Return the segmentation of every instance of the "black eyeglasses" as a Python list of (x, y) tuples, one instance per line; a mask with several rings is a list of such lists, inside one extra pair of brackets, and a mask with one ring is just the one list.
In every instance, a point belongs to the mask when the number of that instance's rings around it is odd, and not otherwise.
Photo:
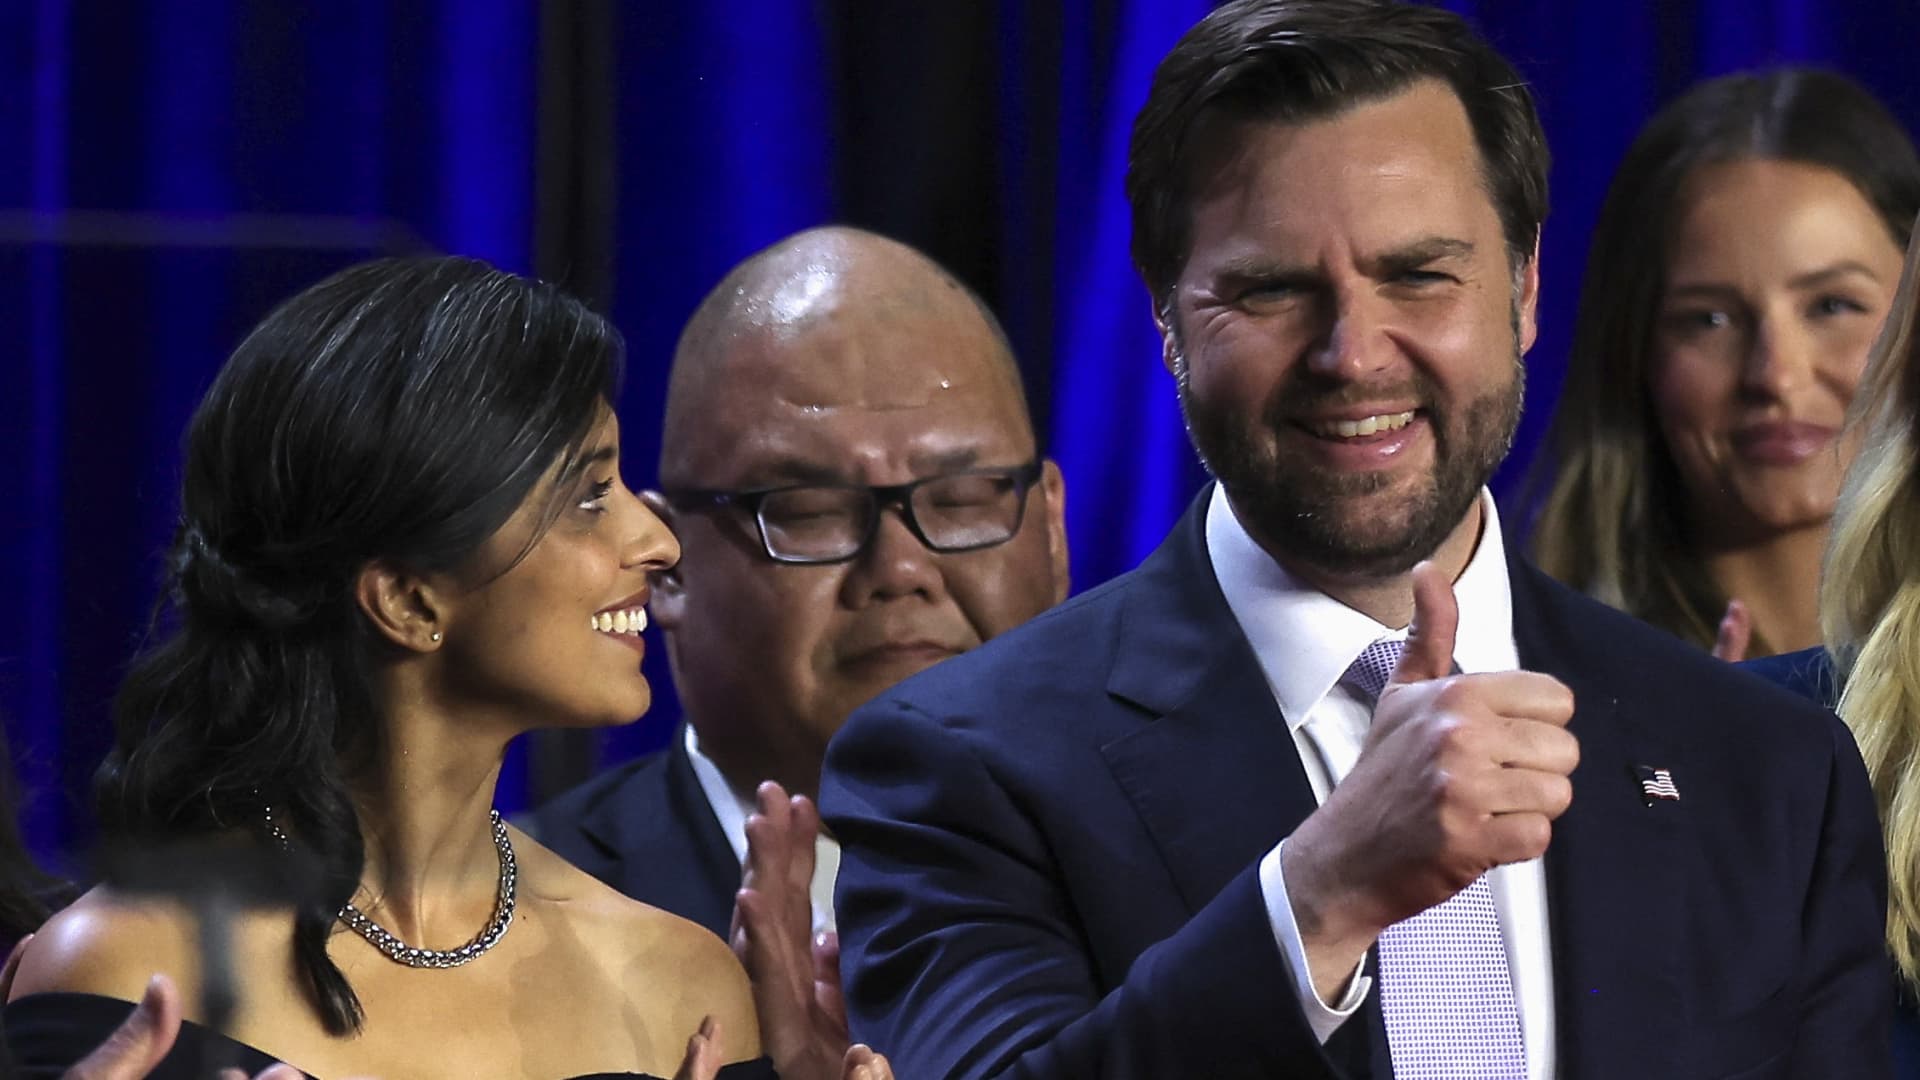
[(897, 505), (908, 528), (923, 545), (937, 553), (957, 553), (992, 547), (1010, 540), (1022, 525), (1027, 493), (1042, 475), (1042, 463), (1037, 460), (1012, 468), (968, 470), (890, 486), (834, 485), (799, 485), (748, 491), (681, 489), (662, 492), (669, 503), (685, 511), (734, 506), (753, 517), (766, 555), (778, 562), (797, 564), (828, 564), (850, 561), (867, 549), (878, 530), (882, 509)]

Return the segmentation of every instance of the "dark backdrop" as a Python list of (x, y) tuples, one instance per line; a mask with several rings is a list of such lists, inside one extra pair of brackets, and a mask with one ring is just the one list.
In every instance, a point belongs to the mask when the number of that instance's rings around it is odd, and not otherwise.
[[(680, 322), (731, 263), (791, 231), (832, 220), (867, 226), (925, 248), (990, 299), (1019, 350), (1045, 443), (1066, 469), (1076, 585), (1084, 588), (1132, 565), (1159, 537), (1201, 481), (1159, 359), (1144, 293), (1129, 270), (1122, 179), (1126, 133), (1155, 61), (1209, 5), (1201, 0), (572, 0), (200, 0), (0, 0), (0, 709), (25, 786), (27, 829), (41, 855), (64, 865), (91, 838), (84, 784), (108, 742), (107, 706), (125, 660), (141, 640), (174, 507), (179, 432), (223, 355), (268, 306), (337, 267), (379, 253), (445, 249), (563, 280), (611, 315), (630, 340), (631, 376), (621, 402), (632, 482), (650, 481), (666, 365)], [(1456, 4), (1515, 59), (1536, 90), (1557, 161), (1543, 257), (1545, 289), (1520, 449), (1496, 484), (1506, 492), (1530, 454), (1556, 393), (1587, 234), (1612, 167), (1649, 112), (1696, 78), (1769, 62), (1817, 62), (1856, 76), (1919, 128), (1920, 0), (1495, 0)], [(547, 739), (510, 761), (500, 801), (509, 811), (596, 765), (658, 744), (673, 711), (665, 692), (654, 716), (601, 738)]]

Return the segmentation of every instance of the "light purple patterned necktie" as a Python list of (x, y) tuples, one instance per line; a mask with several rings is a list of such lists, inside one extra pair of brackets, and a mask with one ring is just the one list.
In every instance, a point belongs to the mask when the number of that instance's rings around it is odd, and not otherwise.
[[(1395, 1080), (1527, 1080), (1526, 1059), (1515, 996), (1491, 890), (1484, 875), (1454, 897), (1385, 929), (1377, 943), (1381, 1003)], [(1384, 639), (1367, 646), (1341, 679), (1376, 701), (1404, 652), (1406, 641)]]

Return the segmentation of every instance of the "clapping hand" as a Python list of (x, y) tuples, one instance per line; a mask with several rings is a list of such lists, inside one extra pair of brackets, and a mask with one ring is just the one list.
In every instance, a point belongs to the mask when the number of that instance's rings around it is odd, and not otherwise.
[(1718, 626), (1714, 645), (1711, 651), (1716, 658), (1734, 663), (1744, 660), (1749, 650), (1752, 630), (1751, 614), (1741, 601), (1735, 599), (1730, 601)]
[(720, 1039), (720, 1025), (712, 1016), (705, 1017), (695, 1034), (690, 1037), (685, 1057), (672, 1080), (714, 1080), (722, 1062), (722, 1049)]
[[(804, 796), (789, 797), (778, 783), (766, 782), (756, 792), (757, 810), (746, 823), (748, 853), (729, 935), (731, 946), (749, 975), (764, 1046), (783, 1080), (894, 1080), (888, 1059), (863, 1045), (850, 1045), (839, 978), (837, 937), (830, 933), (812, 936), (811, 888), (820, 818), (811, 800)], [(709, 1017), (692, 1037), (675, 1080), (714, 1080), (724, 1058), (719, 1025)]]
[(894, 1075), (886, 1058), (863, 1044), (857, 1044), (849, 1048), (844, 1059), (841, 1080), (894, 1080)]
[(848, 1065), (849, 1036), (839, 977), (837, 938), (830, 933), (813, 938), (810, 891), (821, 819), (807, 796), (789, 796), (777, 783), (765, 782), (757, 789), (757, 812), (749, 816), (746, 827), (749, 850), (730, 935), (731, 945), (748, 973), (766, 1047), (778, 1073), (789, 1080), (835, 1080)]

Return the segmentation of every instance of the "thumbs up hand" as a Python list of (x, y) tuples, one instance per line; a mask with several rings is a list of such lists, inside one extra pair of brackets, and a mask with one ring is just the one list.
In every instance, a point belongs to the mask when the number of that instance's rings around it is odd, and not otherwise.
[(1452, 675), (1458, 608), (1450, 584), (1434, 566), (1424, 562), (1412, 571), (1415, 612), (1406, 650), (1379, 699), (1359, 759), (1321, 807), (1301, 824), (1282, 849), (1282, 875), (1315, 983), (1324, 1000), (1332, 1000), (1383, 929), (1447, 899), (1495, 866), (1539, 857), (1548, 848), (1552, 823), (1572, 801), (1570, 774), (1580, 758), (1577, 740), (1566, 728), (1575, 707), (1572, 693), (1552, 676), (1522, 671)]
[(1414, 597), (1414, 617), (1409, 629), (1406, 647), (1388, 685), (1394, 687), (1447, 678), (1454, 673), (1454, 656), (1459, 616), (1457, 599), (1443, 574), (1430, 563), (1422, 562), (1411, 573)]

